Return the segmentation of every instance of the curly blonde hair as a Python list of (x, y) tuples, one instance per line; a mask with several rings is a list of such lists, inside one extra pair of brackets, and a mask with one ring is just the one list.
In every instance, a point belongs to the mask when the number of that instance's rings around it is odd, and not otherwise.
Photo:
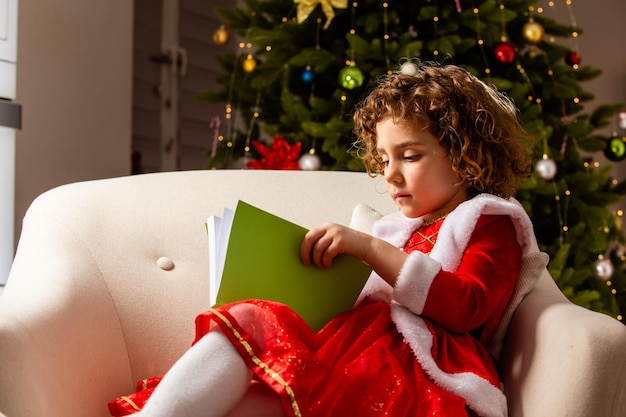
[(402, 65), (400, 70), (382, 78), (379, 83), (357, 108), (354, 115), (356, 140), (355, 146), (369, 174), (373, 176), (384, 172), (377, 150), (377, 124), (389, 118), (417, 129), (425, 129), (436, 137), (441, 145), (448, 150), (453, 168), (460, 176), (470, 195), (486, 192), (505, 198), (513, 196), (521, 180), (530, 174), (533, 139), (523, 129), (517, 115), (517, 108), (507, 97), (487, 85), (464, 69), (454, 65), (416, 64), (408, 62)]

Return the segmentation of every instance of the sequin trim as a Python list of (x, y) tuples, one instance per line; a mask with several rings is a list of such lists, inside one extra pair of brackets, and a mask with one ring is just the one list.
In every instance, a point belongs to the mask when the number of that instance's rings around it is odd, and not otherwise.
[(289, 385), (278, 373), (274, 371), (255, 354), (251, 346), (234, 327), (228, 318), (215, 309), (210, 311), (219, 318), (229, 329), (237, 340), (244, 348), (249, 355), (252, 361), (284, 388), (290, 399), (291, 406), (296, 417), (302, 417), (295, 395), (292, 389)]

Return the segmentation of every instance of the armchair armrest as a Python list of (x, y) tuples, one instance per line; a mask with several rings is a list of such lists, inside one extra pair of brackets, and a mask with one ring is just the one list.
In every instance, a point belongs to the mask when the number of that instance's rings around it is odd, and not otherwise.
[(609, 316), (587, 310), (568, 301), (562, 294), (546, 271), (535, 288), (520, 305), (511, 323), (500, 364), (500, 368), (509, 405), (509, 417), (550, 417), (559, 416), (582, 417), (622, 417), (626, 408), (626, 361), (624, 357), (626, 346), (626, 326)]
[[(99, 402), (106, 405), (106, 396), (115, 393), (114, 387), (124, 378), (128, 378), (128, 357), (118, 317), (106, 284), (98, 272), (99, 267), (86, 242), (81, 241), (70, 229), (41, 213), (32, 213), (24, 226), (24, 234), (38, 237), (27, 241), (27, 248), (22, 248), (15, 258), (13, 270), (20, 270), (19, 282), (13, 282), (5, 290), (0, 302), (0, 357), (5, 359), (0, 362), (0, 385), (1, 409), (10, 416), (65, 415), (105, 416), (105, 409), (100, 413), (77, 413), (78, 410), (87, 410), (86, 404)], [(88, 382), (98, 379), (98, 385), (105, 384), (105, 389), (93, 390)], [(50, 407), (59, 398), (68, 398), (71, 392), (72, 401)], [(31, 395), (23, 396), (26, 388)]]

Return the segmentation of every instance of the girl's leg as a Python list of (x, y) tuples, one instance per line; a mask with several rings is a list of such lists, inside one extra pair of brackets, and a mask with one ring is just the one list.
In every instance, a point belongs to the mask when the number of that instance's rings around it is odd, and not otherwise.
[(173, 366), (163, 378), (140, 413), (141, 417), (218, 417), (225, 416), (229, 411), (233, 410), (244, 397), (250, 385), (252, 373), (247, 367), (237, 351), (224, 334), (219, 331), (211, 331), (203, 337), (184, 354)]
[(251, 384), (245, 396), (230, 413), (226, 417), (285, 417), (281, 402), (277, 393), (272, 390), (265, 384), (257, 381)]

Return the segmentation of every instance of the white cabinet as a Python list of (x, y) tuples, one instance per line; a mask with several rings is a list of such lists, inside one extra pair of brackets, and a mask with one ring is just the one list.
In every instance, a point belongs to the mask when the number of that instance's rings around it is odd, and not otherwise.
[(17, 48), (17, 16), (18, 0), (0, 0), (0, 98), (7, 99), (15, 99)]
[(15, 130), (11, 128), (0, 126), (0, 200), (2, 200), (0, 207), (0, 286), (4, 285), (7, 281), (14, 255), (14, 238), (15, 234), (14, 230), (15, 204), (15, 188), (14, 184), (15, 180)]
[(0, 287), (6, 282), (14, 254), (15, 160), (15, 150), (16, 130), (21, 126), (21, 106), (13, 102), (16, 96), (17, 29), (17, 14), (18, 0), (0, 0), (0, 199), (1, 203), (0, 208)]

